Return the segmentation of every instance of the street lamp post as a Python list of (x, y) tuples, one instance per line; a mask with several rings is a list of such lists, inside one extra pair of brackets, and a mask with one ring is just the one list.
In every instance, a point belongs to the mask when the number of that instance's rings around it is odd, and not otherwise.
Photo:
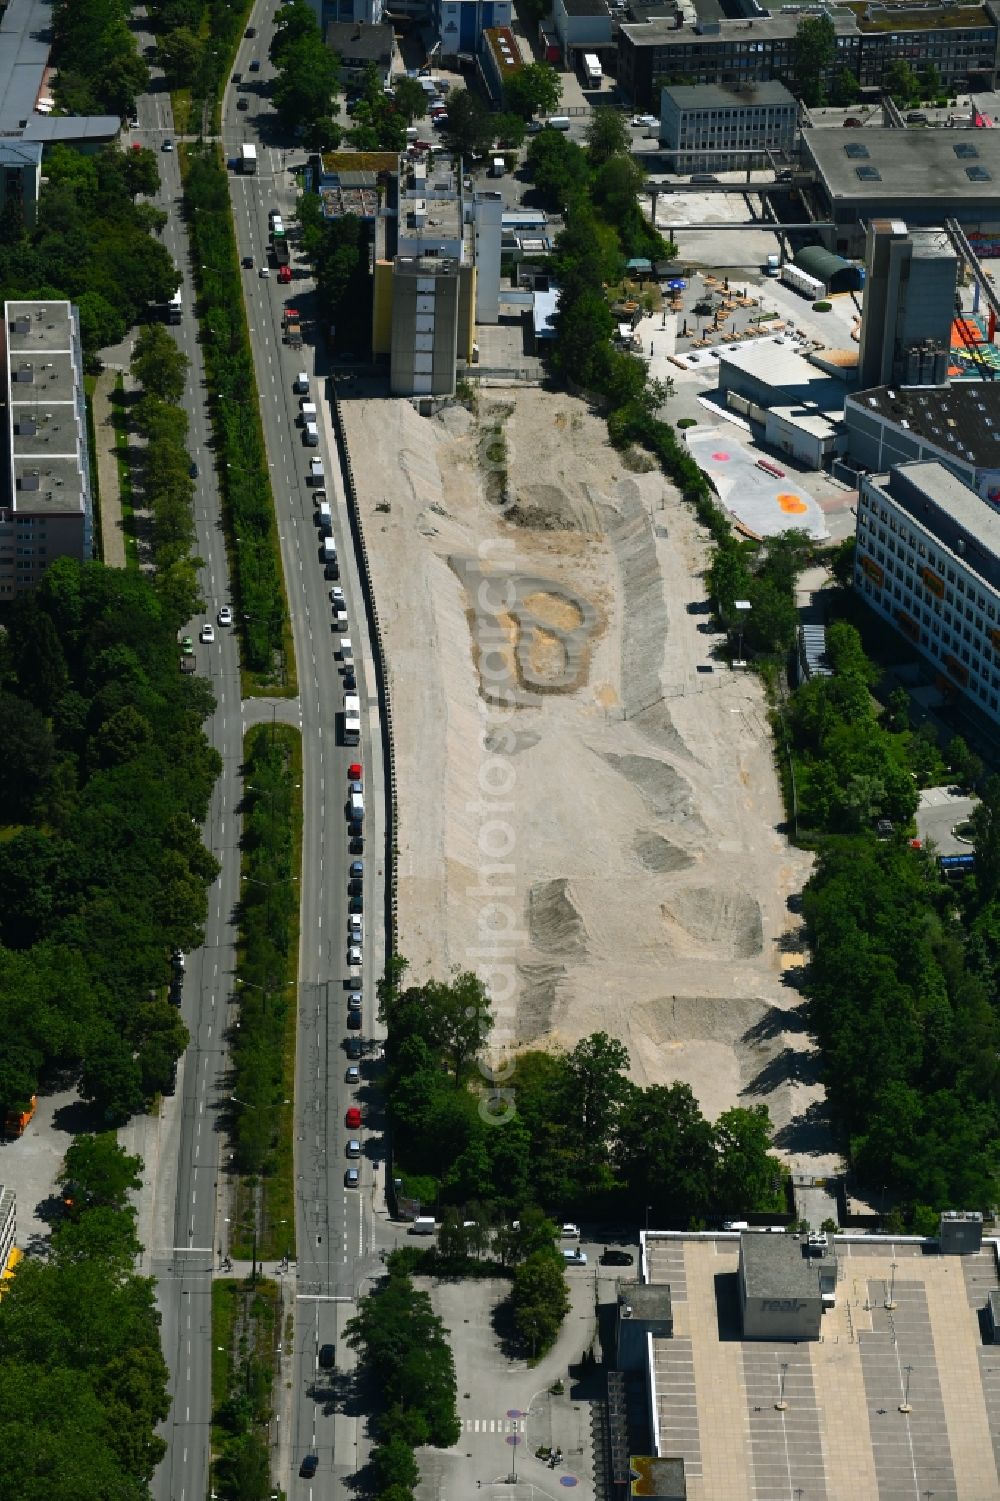
[(887, 1299), (884, 1306), (887, 1311), (893, 1311), (897, 1306), (894, 1299), (894, 1281), (897, 1264), (893, 1260), (890, 1264), (890, 1280)]

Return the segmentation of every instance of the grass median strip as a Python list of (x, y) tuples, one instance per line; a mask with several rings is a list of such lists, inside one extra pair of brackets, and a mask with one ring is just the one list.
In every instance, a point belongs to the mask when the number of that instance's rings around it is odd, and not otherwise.
[(211, 1437), (212, 1495), (228, 1501), (246, 1501), (271, 1495), (269, 1432), (281, 1334), (281, 1293), (275, 1282), (250, 1278), (244, 1280), (216, 1279), (212, 1287), (212, 1408)]
[(296, 696), (298, 689), (278, 533), (230, 205), (227, 176), (217, 144), (182, 149), (185, 203), (199, 306), (223, 514), (242, 643), (241, 663), (244, 695)]
[(267, 1259), (293, 1254), (295, 1242), (293, 1148), (294, 1078), (302, 820), (302, 766), (300, 733), (289, 725), (273, 724), (254, 727), (245, 736), (242, 858), (237, 965), (241, 1019), (233, 1040), (232, 1132), (238, 1192), (231, 1255), (242, 1260), (256, 1253)]

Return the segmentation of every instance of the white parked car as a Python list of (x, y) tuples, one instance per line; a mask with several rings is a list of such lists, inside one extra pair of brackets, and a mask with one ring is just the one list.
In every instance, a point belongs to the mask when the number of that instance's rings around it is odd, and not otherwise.
[(202, 642), (209, 643), (213, 643), (215, 638), (214, 631), (214, 626), (210, 623), (205, 623), (202, 628), (200, 633)]
[(348, 931), (351, 942), (357, 944), (361, 944), (363, 940), (363, 922), (362, 915), (357, 913), (350, 913), (348, 917)]
[(329, 592), (330, 601), (335, 608), (344, 605), (344, 595), (343, 588), (339, 585), (331, 588)]
[(579, 1239), (581, 1234), (579, 1226), (574, 1223), (566, 1222), (561, 1225), (560, 1233), (562, 1238), (568, 1238)]
[(362, 950), (360, 946), (356, 944), (352, 944), (348, 947), (347, 956), (347, 962), (349, 966), (358, 967), (362, 966)]
[(576, 1247), (572, 1249), (564, 1249), (562, 1253), (564, 1260), (567, 1265), (585, 1266), (588, 1259), (586, 1253)]

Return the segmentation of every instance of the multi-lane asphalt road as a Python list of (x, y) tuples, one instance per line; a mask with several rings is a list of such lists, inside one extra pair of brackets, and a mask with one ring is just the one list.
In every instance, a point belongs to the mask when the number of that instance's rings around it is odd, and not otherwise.
[[(292, 1399), (272, 1431), (276, 1480), (288, 1493), (327, 1498), (364, 1457), (358, 1418), (345, 1416), (331, 1399), (331, 1378), (317, 1366), (319, 1346), (333, 1342), (341, 1370), (352, 1362), (340, 1338), (363, 1282), (379, 1266), (372, 1240), (382, 1222), (384, 1192), (377, 1136), (345, 1128), (346, 1107), (366, 1103), (363, 1068), (361, 1089), (346, 1082), (347, 766), (360, 759), (365, 781), (364, 1025), (361, 1035), (370, 1043), (374, 1033), (374, 966), (384, 941), (381, 927), (384, 833), (377, 800), (382, 784), (377, 704), (361, 591), (351, 549), (338, 456), (324, 392), (324, 372), (309, 333), (300, 351), (283, 344), (282, 313), (289, 302), (310, 314), (312, 282), (294, 254), (296, 181), (287, 168), (304, 157), (275, 145), (276, 121), (267, 99), (273, 8), (269, 0), (251, 16), (258, 36), (242, 43), (235, 70), (242, 72), (249, 110), (237, 111), (238, 89), (226, 90), (222, 141), (228, 159), (248, 140), (258, 143), (259, 174), (232, 178), (232, 200), (239, 254), (255, 261), (242, 275), (276, 510), (299, 678), (298, 716), (303, 736), (303, 845), (296, 1093), (296, 1255), (284, 1280), (296, 1312), (294, 1348), (286, 1366)], [(173, 1409), (165, 1429), (169, 1450), (153, 1482), (158, 1501), (202, 1501), (208, 1482), (211, 1347), (210, 1284), (228, 1244), (224, 1138), (219, 1129), (234, 981), (233, 915), (238, 894), (239, 774), (244, 728), (261, 714), (240, 700), (236, 634), (217, 627), (215, 644), (197, 646), (198, 671), (210, 679), (218, 704), (206, 730), (224, 760), (205, 837), (224, 867), (210, 894), (205, 947), (188, 958), (183, 1014), (193, 1036), (158, 1136), (149, 1268), (157, 1280)], [(160, 152), (161, 204), (170, 216), (162, 238), (183, 275), (183, 323), (174, 331), (191, 364), (187, 403), (191, 450), (200, 467), (195, 516), (207, 620), (230, 596), (187, 242), (180, 210), (180, 177), (176, 154)], [(337, 725), (343, 702), (342, 677), (307, 473), (309, 458), (324, 459), (362, 707), (362, 745), (349, 749), (337, 743)], [(268, 262), (269, 210), (281, 210), (292, 233), (295, 278), (289, 287), (258, 274)], [(155, 90), (140, 101), (135, 139), (158, 150), (174, 135), (167, 93)], [(320, 448), (304, 448), (293, 380), (308, 370), (320, 417)], [(361, 1137), (360, 1188), (345, 1185), (347, 1137)], [(314, 1480), (298, 1479), (300, 1460), (310, 1452), (320, 1459)]]

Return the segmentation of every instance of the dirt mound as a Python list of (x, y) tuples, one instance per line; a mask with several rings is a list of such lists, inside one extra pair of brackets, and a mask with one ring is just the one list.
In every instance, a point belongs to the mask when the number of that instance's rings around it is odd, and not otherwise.
[(574, 485), (570, 491), (552, 484), (522, 484), (517, 486), (515, 503), (505, 511), (505, 519), (518, 526), (538, 531), (578, 531), (595, 532), (600, 529), (596, 509), (584, 487)]
[(659, 750), (672, 755), (683, 755), (690, 758), (692, 752), (674, 724), (667, 703), (662, 700), (652, 707), (640, 713), (630, 716), (630, 722), (652, 746)]
[(552, 1033), (552, 1018), (558, 1001), (558, 988), (566, 973), (564, 967), (558, 963), (524, 962), (517, 965), (520, 982), (520, 988), (516, 1012), (515, 1041), (518, 1046), (529, 1046)]
[(650, 831), (638, 833), (633, 843), (633, 847), (638, 858), (646, 869), (657, 873), (670, 874), (683, 870), (693, 865), (695, 858), (658, 834)]
[(690, 784), (673, 766), (649, 757), (634, 755), (619, 755), (611, 753), (605, 755), (606, 762), (630, 782), (648, 802), (654, 814), (693, 833), (703, 834), (706, 830), (702, 820), (695, 810), (695, 801)]
[(675, 893), (661, 909), (668, 924), (680, 938), (682, 948), (689, 951), (691, 946), (704, 950), (707, 958), (747, 959), (760, 954), (763, 947), (763, 927), (760, 908), (755, 898), (743, 891), (728, 889), (720, 885), (708, 887), (687, 887)]
[(533, 884), (528, 893), (528, 923), (531, 940), (535, 947), (545, 953), (582, 957), (587, 953), (587, 933), (581, 916), (568, 894), (569, 880), (561, 878)]

